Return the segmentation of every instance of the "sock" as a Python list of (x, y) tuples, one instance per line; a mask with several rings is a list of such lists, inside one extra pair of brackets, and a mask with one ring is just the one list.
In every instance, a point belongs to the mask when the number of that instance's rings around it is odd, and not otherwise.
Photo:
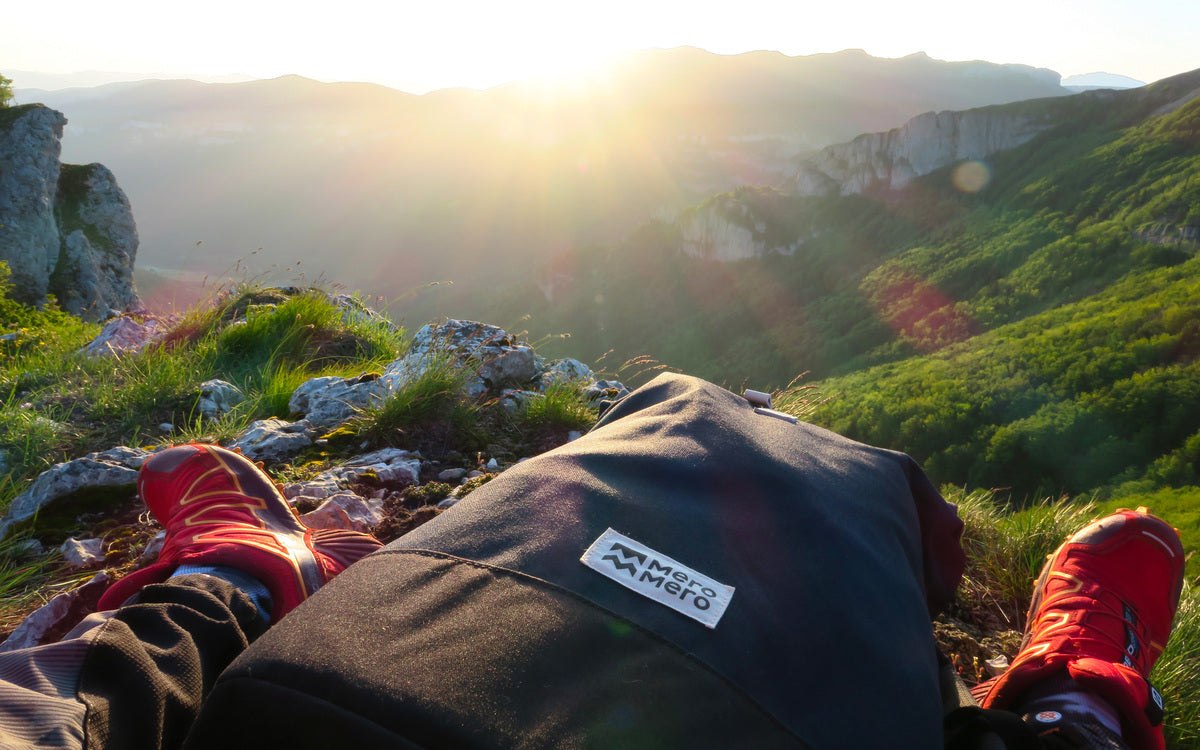
[(241, 570), (226, 566), (192, 565), (179, 565), (172, 574), (171, 578), (183, 575), (208, 575), (224, 580), (240, 590), (249, 597), (265, 621), (269, 622), (273, 601), (268, 589), (260, 580)]

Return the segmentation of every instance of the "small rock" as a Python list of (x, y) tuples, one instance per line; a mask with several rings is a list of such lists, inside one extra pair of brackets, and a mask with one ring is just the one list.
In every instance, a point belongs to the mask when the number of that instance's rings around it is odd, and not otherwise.
[(50, 601), (27, 616), (0, 646), (0, 652), (40, 645), (47, 631), (63, 619), (70, 610), (75, 597), (72, 591), (54, 596)]
[(160, 531), (148, 542), (146, 547), (141, 554), (138, 561), (144, 564), (156, 561), (162, 550), (165, 543), (166, 531)]
[(29, 558), (41, 556), (46, 554), (46, 549), (43, 543), (37, 539), (28, 539), (17, 544), (15, 550), (20, 557)]
[(330, 376), (311, 379), (300, 385), (293, 393), (289, 401), (289, 409), (294, 413), (303, 414), (309, 423), (320, 428), (327, 429), (335, 427), (354, 417), (364, 409), (380, 402), (386, 394), (386, 390), (377, 373), (368, 373), (352, 378)]
[(486, 468), (493, 470), (499, 469), (499, 463), (496, 458), (492, 458), (486, 463)]
[(170, 423), (159, 423), (158, 428), (161, 432), (168, 433), (168, 434), (174, 431), (174, 425)]
[(584, 389), (583, 394), (589, 401), (597, 401), (603, 399), (614, 400), (622, 398), (630, 393), (629, 389), (624, 385), (618, 381), (600, 379), (590, 384)]
[(551, 363), (541, 372), (540, 381), (542, 391), (555, 382), (569, 381), (590, 381), (594, 379), (594, 374), (590, 368), (578, 360), (569, 358), (564, 358)]
[(199, 384), (200, 396), (198, 407), (203, 418), (209, 420), (216, 420), (227, 413), (244, 400), (245, 396), (239, 388), (229, 382), (218, 379), (212, 379)]
[(160, 327), (157, 321), (151, 320), (144, 323), (140, 323), (129, 317), (122, 316), (114, 319), (105, 325), (100, 334), (83, 348), (87, 355), (93, 357), (109, 356), (127, 352), (135, 353), (140, 351), (160, 333)]
[(306, 430), (308, 426), (305, 422), (293, 423), (273, 418), (254, 422), (233, 443), (231, 447), (241, 449), (243, 454), (255, 461), (276, 462), (288, 460), (313, 443)]
[(297, 502), (303, 499), (318, 501), (329, 497), (339, 492), (343, 489), (337, 480), (331, 477), (319, 478), (306, 482), (293, 483), (286, 485), (282, 488), (282, 493), (287, 500)]
[(84, 569), (103, 563), (104, 559), (103, 546), (103, 540), (98, 538), (86, 539), (77, 539), (72, 537), (67, 539), (60, 548), (66, 563), (74, 569)]
[(392, 448), (386, 448), (350, 458), (345, 464), (318, 475), (315, 480), (333, 480), (343, 487), (348, 483), (372, 478), (378, 483), (413, 484), (419, 480), (421, 460), (418, 454), (404, 450)]
[(347, 529), (367, 533), (383, 519), (382, 509), (374, 506), (382, 503), (372, 503), (353, 493), (343, 492), (327, 498), (316, 510), (301, 516), (301, 521), (311, 529)]
[(462, 468), (451, 468), (439, 472), (438, 477), (439, 481), (446, 482), (456, 482), (465, 478), (467, 474), (467, 470)]
[(984, 661), (984, 666), (989, 675), (993, 677), (999, 676), (1007, 671), (1009, 667), (1009, 659), (1002, 655), (991, 659)]
[(435, 506), (440, 510), (448, 509), (457, 503), (460, 499), (458, 496), (451, 495), (438, 502)]
[(507, 412), (514, 413), (524, 408), (534, 399), (544, 399), (543, 395), (536, 392), (511, 389), (503, 392), (499, 399), (499, 403)]
[(574, 441), (582, 437), (583, 433), (579, 431), (575, 430), (570, 430), (567, 435), (567, 441), (570, 442)]

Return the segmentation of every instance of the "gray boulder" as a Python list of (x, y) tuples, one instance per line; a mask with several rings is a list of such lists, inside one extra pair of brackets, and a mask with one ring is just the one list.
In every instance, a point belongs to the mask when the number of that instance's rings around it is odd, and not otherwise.
[(332, 428), (352, 418), (362, 410), (381, 401), (387, 392), (376, 374), (365, 374), (351, 378), (331, 376), (310, 379), (296, 389), (289, 400), (289, 409), (294, 413), (303, 414), (307, 422), (317, 428)]
[(277, 462), (288, 460), (313, 443), (307, 431), (308, 426), (305, 422), (292, 423), (273, 418), (254, 422), (232, 443), (231, 448), (240, 449), (243, 454), (254, 461)]
[(58, 225), (54, 212), (60, 173), (61, 139), (67, 120), (61, 113), (42, 106), (31, 105), (0, 111), (0, 260), (7, 263), (12, 273), (14, 298), (27, 304), (36, 304), (45, 299), (49, 286), (49, 278), (56, 264), (61, 244)]
[(505, 387), (519, 387), (527, 384), (538, 375), (536, 357), (532, 347), (516, 342), (515, 338), (496, 326), (470, 321), (449, 320), (439, 325), (428, 324), (418, 331), (406, 355), (387, 366), (381, 379), (386, 389), (395, 390), (421, 375), (434, 363), (447, 361), (470, 369), (473, 375), (466, 388), (467, 396), (476, 398), (489, 391), (498, 391)]
[(218, 379), (211, 379), (200, 384), (200, 397), (198, 403), (198, 408), (203, 418), (209, 420), (218, 420), (238, 404), (244, 401), (245, 397), (241, 390), (234, 385), (226, 381)]
[(118, 447), (106, 451), (90, 454), (82, 458), (57, 464), (37, 477), (29, 489), (13, 500), (7, 516), (0, 520), (0, 538), (6, 536), (12, 526), (29, 520), (49, 504), (87, 489), (127, 487), (131, 489), (135, 486), (138, 470), (149, 455), (147, 451), (126, 447)]

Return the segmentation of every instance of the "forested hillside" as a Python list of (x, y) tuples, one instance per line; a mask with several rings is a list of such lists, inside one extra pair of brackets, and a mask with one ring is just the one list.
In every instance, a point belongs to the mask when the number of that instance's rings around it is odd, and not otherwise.
[[(817, 420), (854, 438), (911, 452), (940, 482), (1010, 488), (1017, 499), (1043, 492), (1147, 488), (1195, 483), (1200, 450), (1200, 245), (1200, 74), (1192, 72), (1141, 90), (995, 107), (1066, 107), (1072, 116), (1024, 146), (997, 155), (982, 166), (987, 184), (973, 193), (956, 187), (955, 166), (917, 180), (905, 190), (819, 198), (796, 197), (774, 189), (745, 188), (713, 199), (726, 216), (752, 227), (764, 246), (786, 249), (730, 264), (683, 257), (679, 222), (649, 224), (626, 242), (562, 258), (542, 278), (553, 302), (534, 308), (529, 326), (536, 333), (570, 332), (569, 348), (592, 357), (612, 348), (614, 361), (640, 354), (733, 385), (780, 387), (805, 370), (831, 398)], [(531, 307), (528, 296), (507, 301), (510, 313)]]

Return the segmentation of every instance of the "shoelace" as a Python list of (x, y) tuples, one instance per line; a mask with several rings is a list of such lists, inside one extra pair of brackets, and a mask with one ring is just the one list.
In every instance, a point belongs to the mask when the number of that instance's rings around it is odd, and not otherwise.
[[(1146, 626), (1129, 605), (1113, 594), (1102, 591), (1094, 596), (1072, 592), (1043, 601), (1041, 607), (1043, 613), (1036, 627), (1030, 630), (1034, 637), (1029, 645), (1042, 644), (1048, 649), (1052, 638), (1065, 628), (1073, 631), (1058, 650), (1081, 655), (1122, 654), (1120, 662), (1144, 675), (1148, 674), (1150, 664), (1163, 647), (1151, 638)], [(1080, 620), (1069, 622), (1070, 614), (1081, 610), (1087, 613)], [(1109, 626), (1097, 621), (1107, 618), (1116, 619), (1121, 624)], [(1053, 624), (1053, 619), (1060, 619), (1060, 624)]]

